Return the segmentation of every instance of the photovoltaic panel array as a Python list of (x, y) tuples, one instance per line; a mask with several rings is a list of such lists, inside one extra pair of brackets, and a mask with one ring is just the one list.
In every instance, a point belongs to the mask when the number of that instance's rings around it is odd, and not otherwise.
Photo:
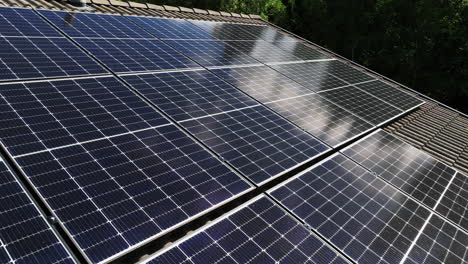
[(168, 115), (178, 121), (212, 115), (241, 108), (258, 105), (256, 101), (217, 77), (213, 74), (205, 70), (187, 71), (166, 73), (131, 75), (121, 77), (136, 90), (161, 109)]
[[(5, 20), (0, 29), (0, 81), (53, 77), (63, 77), (94, 74), (102, 74), (108, 72), (72, 43), (44, 21), (30, 9), (0, 8), (0, 21)], [(17, 23), (12, 26), (13, 22)]]
[(336, 154), (311, 168), (271, 191), (271, 195), (299, 218), (358, 263), (398, 263), (403, 260), (412, 243), (416, 238), (430, 214), (429, 210), (400, 192), (392, 186), (340, 154)]
[(115, 136), (14, 158), (59, 220), (92, 263), (107, 261), (144, 243), (241, 194), (252, 187), (246, 182), (184, 133), (172, 124)]
[(257, 106), (182, 122), (181, 125), (244, 175), (258, 185), (263, 184), (308, 161), (330, 150), (331, 149), (312, 136), (263, 106)]
[(449, 183), (455, 174), (455, 170), (445, 165), (423, 152), (387, 133), (381, 130), (379, 130), (374, 133), (349, 147), (342, 152), (349, 157), (392, 184), (433, 209)]
[(44, 264), (68, 264), (75, 263), (68, 250), (59, 239), (42, 214), (18, 181), (12, 172), (0, 157), (0, 217), (1, 221), (0, 238), (0, 263), (7, 263), (27, 264), (31, 263)]
[(295, 219), (268, 198), (261, 196), (252, 202), (244, 205), (207, 227), (199, 231), (161, 253), (149, 259), (146, 263), (152, 264), (161, 263), (175, 264), (184, 263), (204, 264), (219, 263), (335, 263), (346, 264), (347, 260), (314, 235)]

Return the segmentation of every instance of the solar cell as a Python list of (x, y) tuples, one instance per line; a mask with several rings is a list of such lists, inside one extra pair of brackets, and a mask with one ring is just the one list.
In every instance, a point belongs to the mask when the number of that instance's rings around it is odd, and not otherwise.
[(95, 139), (166, 124), (168, 121), (114, 77), (102, 77), (98, 78), (89, 78), (9, 84), (0, 85), (0, 107), (2, 114), (0, 118), (0, 139), (11, 154), (18, 155)]
[(307, 224), (314, 230), (318, 232), (358, 263), (399, 263), (402, 259), (430, 214), (428, 210), (393, 187), (342, 155), (336, 154), (269, 192), (279, 202)]
[(190, 22), (199, 27), (207, 32), (212, 36), (218, 39), (225, 40), (255, 40), (256, 36), (253, 35), (244, 29), (244, 28), (241, 24), (227, 23), (214, 22), (194, 20), (190, 20)]
[(274, 70), (266, 66), (254, 66), (252, 67), (226, 68), (222, 69), (213, 69), (212, 72), (263, 103), (265, 103), (303, 95), (312, 93), (312, 91), (288, 78)]
[(14, 37), (0, 37), (0, 80), (14, 80), (53, 77), (64, 77), (95, 74), (104, 74), (108, 72), (68, 40), (64, 38), (36, 38)]
[(458, 172), (454, 177), (448, 188), (446, 192), (442, 198), (440, 204), (437, 206), (436, 211), (460, 226), (466, 230), (468, 230), (468, 177)]
[(266, 63), (279, 62), (300, 61), (301, 59), (288, 52), (281, 49), (274, 45), (262, 40), (255, 41), (224, 41), (236, 49), (241, 51), (246, 54), (262, 62)]
[(416, 264), (420, 263), (435, 264), (449, 263), (454, 264), (468, 263), (468, 235), (462, 231), (436, 215), (433, 215), (424, 230), (422, 234), (416, 242), (415, 245), (409, 253), (407, 258), (401, 263), (408, 264)]
[(386, 122), (402, 114), (403, 111), (394, 107), (375, 97), (353, 86), (320, 92), (319, 95), (324, 98), (332, 102), (353, 113), (372, 124), (377, 126)]
[(244, 31), (246, 31), (252, 35), (254, 35), (256, 40), (262, 39), (269, 42), (282, 41), (297, 41), (297, 40), (273, 28), (273, 27), (261, 25), (257, 25), (239, 24), (240, 28)]
[(342, 152), (349, 157), (375, 173), (392, 184), (433, 209), (442, 194), (455, 173), (453, 169), (438, 161), (422, 151), (381, 130), (376, 131), (376, 132), (343, 150)]
[(365, 83), (362, 84), (358, 84), (357, 87), (383, 100), (404, 111), (407, 111), (420, 105), (425, 102), (413, 96), (406, 93), (399, 89), (393, 87), (381, 81), (373, 81)]
[(167, 40), (166, 42), (171, 46), (177, 49), (195, 61), (204, 66), (218, 66), (233, 65), (254, 64), (258, 64), (258, 61), (241, 52), (225, 42), (213, 40)]
[(327, 64), (328, 72), (336, 77), (341, 79), (351, 84), (354, 84), (372, 80), (375, 79), (375, 78), (365, 73), (350, 66), (349, 66), (342, 62), (337, 60), (331, 60), (333, 61), (320, 62)]
[(267, 104), (267, 106), (326, 143), (331, 146), (335, 147), (344, 143), (364, 133), (373, 128), (373, 126), (358, 117), (343, 109), (333, 104), (317, 95), (308, 95), (279, 101)]
[(0, 216), (1, 220), (0, 239), (0, 263), (11, 263), (26, 264), (30, 263), (45, 264), (55, 263), (56, 264), (70, 264), (75, 262), (63, 244), (54, 233), (54, 232), (31, 199), (26, 193), (11, 171), (0, 158)]
[(130, 21), (125, 17), (121, 15), (99, 14), (72, 12), (44, 10), (39, 10), (40, 13), (67, 35), (73, 38), (152, 38), (154, 37)]
[(286, 51), (303, 60), (312, 60), (327, 59), (331, 59), (331, 57), (326, 55), (302, 42), (296, 41), (276, 41), (272, 43), (272, 44)]
[(199, 66), (178, 52), (157, 39), (152, 40), (150, 39), (77, 39), (75, 40), (89, 52), (113, 71), (117, 73), (128, 72), (136, 72), (149, 71), (168, 70), (190, 68), (195, 68)]
[(256, 184), (260, 185), (322, 154), (330, 149), (321, 142), (263, 106), (258, 106), (183, 122), (181, 124), (200, 140)]
[(217, 77), (208, 71), (203, 70), (197, 71), (188, 71), (152, 74), (146, 74), (122, 76), (125, 81), (168, 115), (178, 121), (206, 116), (249, 106), (258, 105), (256, 101)]
[(184, 133), (173, 125), (167, 125), (161, 127), (107, 138), (16, 158), (19, 165), (62, 224), (90, 260), (94, 263), (109, 260), (128, 251), (237, 196), (251, 188), (247, 182), (227, 167)]
[(252, 202), (243, 205), (233, 212), (171, 247), (151, 258), (146, 263), (152, 264), (161, 263), (170, 263), (174, 264), (183, 263), (205, 264), (216, 263), (340, 263), (349, 263), (345, 259), (330, 247), (319, 239), (280, 207), (264, 196), (260, 196)]
[(9, 36), (50, 37), (61, 37), (60, 33), (57, 31), (35, 13), (33, 10), (24, 8), (18, 8), (0, 7), (0, 36)]
[(282, 64), (278, 65), (271, 65), (271, 67), (295, 81), (312, 90), (317, 91), (321, 91), (335, 88), (340, 87), (347, 85), (347, 83), (329, 74), (328, 64), (325, 62), (311, 62), (307, 63)]
[(156, 36), (162, 39), (214, 39), (211, 35), (187, 21), (180, 19), (170, 19), (149, 17), (145, 17), (127, 16), (127, 18), (141, 26)]

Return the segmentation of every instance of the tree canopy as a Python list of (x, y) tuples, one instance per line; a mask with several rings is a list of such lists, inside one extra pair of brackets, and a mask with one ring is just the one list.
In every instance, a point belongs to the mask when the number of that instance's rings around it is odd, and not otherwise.
[(259, 14), (265, 19), (365, 66), (429, 96), (464, 112), (468, 112), (468, 0), (328, 0), (161, 0), (147, 1), (143, 2), (210, 9), (251, 14)]

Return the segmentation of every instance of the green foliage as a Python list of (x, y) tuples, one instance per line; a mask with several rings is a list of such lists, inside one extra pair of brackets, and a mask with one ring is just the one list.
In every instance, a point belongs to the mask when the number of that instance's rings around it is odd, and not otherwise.
[(249, 14), (259, 14), (265, 19), (316, 43), (323, 46), (434, 98), (468, 113), (468, 0), (266, 0), (155, 0), (149, 2), (179, 6), (195, 7)]

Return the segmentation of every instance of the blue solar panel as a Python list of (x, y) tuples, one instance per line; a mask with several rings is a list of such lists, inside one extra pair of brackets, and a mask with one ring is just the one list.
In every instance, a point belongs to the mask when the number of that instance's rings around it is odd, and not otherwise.
[(235, 49), (239, 50), (248, 55), (264, 63), (280, 62), (299, 61), (303, 59), (295, 56), (294, 54), (281, 49), (278, 47), (268, 42), (261, 40), (255, 41), (224, 41), (229, 45), (233, 46)]
[(195, 61), (204, 66), (219, 66), (232, 65), (255, 64), (260, 63), (246, 54), (240, 51), (223, 41), (209, 40), (168, 40), (167, 43), (180, 51)]
[(186, 21), (181, 19), (173, 19), (161, 18), (145, 17), (127, 16), (127, 18), (141, 26), (156, 36), (162, 39), (213, 39), (213, 37), (201, 29)]
[(152, 74), (146, 74), (122, 76), (125, 81), (168, 115), (178, 121), (206, 116), (249, 106), (258, 105), (258, 103), (248, 96), (225, 82), (206, 70), (200, 70), (198, 71), (188, 71)]
[(152, 40), (150, 39), (76, 39), (78, 43), (113, 71), (118, 73), (127, 72), (135, 72), (150, 71), (167, 70), (189, 68), (195, 68), (199, 66), (178, 52), (157, 39)]
[(314, 235), (296, 220), (277, 205), (267, 198), (260, 196), (260, 198), (242, 206), (228, 215), (223, 217), (207, 227), (151, 258), (145, 263), (154, 264), (160, 263), (175, 264), (184, 263), (203, 264), (226, 263), (338, 263), (344, 264), (348, 262), (328, 245)]
[(358, 263), (399, 263), (402, 259), (430, 215), (429, 210), (377, 177), (350, 160), (341, 155), (337, 154), (286, 182), (270, 192), (273, 197), (313, 229), (318, 232)]
[(24, 190), (11, 171), (0, 158), (0, 216), (1, 220), (0, 239), (0, 263), (9, 263), (26, 264), (30, 263), (45, 264), (55, 263), (58, 264), (70, 264), (75, 262), (63, 244), (54, 233), (53, 229), (49, 225), (36, 206)]
[(166, 124), (169, 122), (114, 77), (103, 77), (99, 78), (90, 78), (10, 84), (0, 85), (0, 107), (2, 114), (0, 118), (0, 139), (11, 154), (17, 155), (81, 142)]
[(104, 74), (108, 72), (68, 40), (64, 38), (36, 38), (14, 37), (0, 37), (0, 80), (13, 80), (52, 77), (64, 77), (94, 74)]
[(93, 263), (105, 260), (132, 249), (136, 245), (162, 234), (202, 213), (235, 197), (251, 188), (249, 184), (172, 124), (160, 127), (70, 146), (16, 158), (17, 162), (43, 198), (86, 255)]
[(81, 37), (86, 38), (152, 38), (154, 37), (130, 21), (125, 17), (120, 15), (98, 14), (71, 12), (58, 11), (42, 10), (38, 11), (67, 35), (73, 38)]
[(379, 130), (342, 151), (344, 154), (402, 190), (431, 208), (435, 206), (448, 184), (455, 174), (455, 170), (438, 161), (422, 151), (381, 130)]
[(0, 7), (0, 36), (26, 36), (33, 37), (31, 36), (52, 37), (61, 37), (60, 33), (57, 31), (45, 21), (41, 18), (31, 9), (15, 8)]
[(183, 122), (181, 124), (205, 144), (256, 184), (260, 185), (308, 161), (329, 150), (327, 146), (263, 106), (258, 106)]

